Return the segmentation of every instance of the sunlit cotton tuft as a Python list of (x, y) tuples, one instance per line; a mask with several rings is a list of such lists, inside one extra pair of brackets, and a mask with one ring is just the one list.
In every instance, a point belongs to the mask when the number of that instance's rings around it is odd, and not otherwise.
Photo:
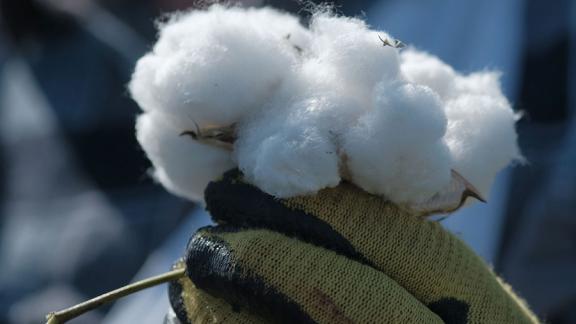
[(201, 200), (206, 185), (227, 170), (236, 167), (243, 171), (247, 180), (269, 194), (281, 198), (312, 194), (324, 188), (337, 186), (342, 180), (350, 181), (367, 191), (403, 205), (415, 205), (426, 201), (450, 185), (452, 171), (458, 172), (486, 196), (497, 172), (513, 161), (522, 159), (516, 140), (515, 124), (517, 117), (501, 91), (498, 72), (482, 71), (467, 75), (460, 74), (438, 58), (412, 48), (399, 49), (382, 42), (394, 39), (385, 32), (370, 29), (362, 20), (320, 12), (313, 15), (308, 27), (303, 26), (296, 17), (270, 8), (252, 9), (214, 5), (206, 9), (177, 13), (160, 26), (159, 38), (152, 51), (139, 60), (129, 86), (132, 96), (144, 112), (137, 120), (137, 138), (154, 166), (154, 175), (169, 191), (193, 200)]

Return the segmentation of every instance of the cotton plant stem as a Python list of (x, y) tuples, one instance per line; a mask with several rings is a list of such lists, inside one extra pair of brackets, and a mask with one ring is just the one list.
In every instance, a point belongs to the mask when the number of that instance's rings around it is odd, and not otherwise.
[(133, 283), (112, 291), (66, 309), (56, 312), (49, 313), (46, 317), (47, 321), (46, 324), (59, 324), (64, 323), (81, 315), (102, 305), (116, 300), (144, 289), (179, 279), (185, 275), (185, 268), (180, 268), (168, 272)]

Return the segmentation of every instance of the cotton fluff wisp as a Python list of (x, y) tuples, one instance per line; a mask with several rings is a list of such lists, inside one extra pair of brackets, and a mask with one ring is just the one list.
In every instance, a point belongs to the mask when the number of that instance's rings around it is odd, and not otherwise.
[(137, 122), (137, 138), (154, 166), (154, 175), (169, 191), (193, 200), (201, 200), (207, 183), (231, 168), (238, 167), (249, 181), (271, 195), (281, 198), (312, 194), (324, 188), (337, 186), (342, 180), (350, 181), (364, 190), (405, 206), (420, 206), (455, 186), (455, 175), (475, 188), (479, 195), (487, 195), (496, 173), (513, 161), (521, 159), (515, 132), (516, 115), (501, 91), (498, 72), (483, 71), (465, 75), (457, 72), (436, 57), (409, 47), (400, 50), (397, 41), (385, 32), (371, 29), (360, 19), (337, 16), (326, 12), (315, 13), (306, 28), (296, 17), (270, 8), (245, 8), (214, 5), (206, 9), (175, 14), (159, 27), (159, 39), (150, 52), (139, 60), (129, 86), (132, 95), (143, 111)]

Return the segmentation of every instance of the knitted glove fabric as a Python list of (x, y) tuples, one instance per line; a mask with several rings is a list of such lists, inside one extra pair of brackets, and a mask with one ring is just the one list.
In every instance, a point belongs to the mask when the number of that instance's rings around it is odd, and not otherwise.
[(188, 277), (172, 284), (170, 288), (171, 303), (180, 321), (184, 323), (449, 323), (538, 323), (537, 319), (520, 299), (459, 239), (443, 229), (438, 223), (425, 220), (377, 196), (371, 195), (345, 181), (335, 188), (325, 189), (314, 195), (281, 200), (266, 194), (244, 181), (241, 172), (229, 171), (221, 180), (210, 183), (205, 193), (207, 208), (218, 226), (203, 228), (194, 235), (188, 244), (185, 260), (177, 266), (185, 266)]

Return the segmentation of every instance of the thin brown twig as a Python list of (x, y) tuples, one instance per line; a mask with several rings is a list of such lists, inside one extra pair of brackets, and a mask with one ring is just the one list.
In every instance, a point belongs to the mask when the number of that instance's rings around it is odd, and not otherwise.
[(133, 283), (109, 292), (61, 311), (49, 313), (46, 317), (47, 321), (46, 324), (62, 324), (100, 306), (144, 289), (179, 279), (185, 275), (185, 268), (180, 268), (168, 272)]

